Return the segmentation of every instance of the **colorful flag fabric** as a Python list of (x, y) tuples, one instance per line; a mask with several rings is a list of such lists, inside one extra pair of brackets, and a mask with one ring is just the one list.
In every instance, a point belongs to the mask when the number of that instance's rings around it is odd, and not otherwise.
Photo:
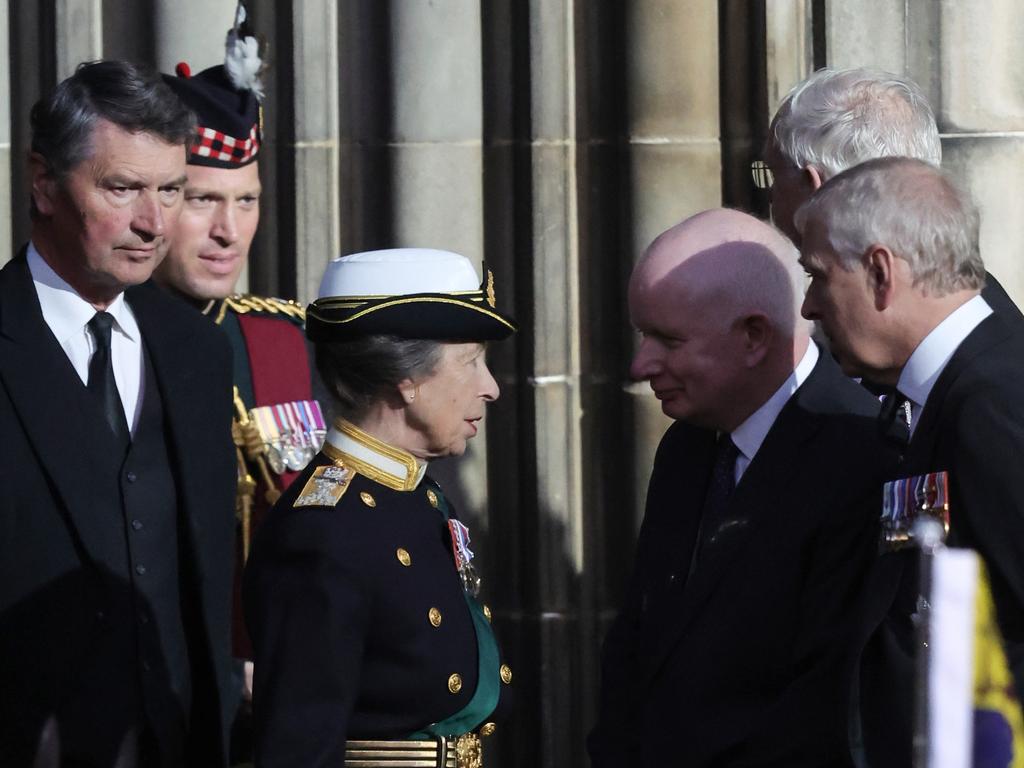
[(973, 768), (1024, 768), (1024, 722), (1020, 700), (1007, 659), (996, 622), (995, 609), (987, 573), (981, 562), (975, 609), (973, 753)]
[(976, 552), (959, 549), (938, 549), (932, 559), (930, 599), (928, 603), (927, 674), (927, 768), (1024, 768), (1024, 717), (997, 625), (987, 572)]

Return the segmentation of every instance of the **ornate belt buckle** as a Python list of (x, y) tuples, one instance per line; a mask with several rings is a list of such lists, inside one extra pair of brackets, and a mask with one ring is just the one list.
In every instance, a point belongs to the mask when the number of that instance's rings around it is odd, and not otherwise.
[(457, 768), (482, 768), (482, 750), (480, 738), (474, 733), (468, 733), (456, 738), (455, 742), (456, 764)]

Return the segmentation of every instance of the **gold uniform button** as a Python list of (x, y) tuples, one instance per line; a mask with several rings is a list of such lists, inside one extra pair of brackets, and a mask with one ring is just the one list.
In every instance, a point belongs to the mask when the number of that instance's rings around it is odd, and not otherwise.
[(512, 669), (506, 664), (502, 664), (500, 670), (500, 675), (502, 682), (506, 684), (510, 684), (512, 680)]
[(428, 501), (433, 508), (438, 508), (439, 503), (437, 495), (432, 489), (427, 489), (426, 494)]
[(364, 491), (359, 494), (361, 499), (365, 505), (372, 508), (376, 506), (376, 501), (370, 493)]
[(428, 613), (428, 617), (431, 624), (435, 628), (440, 626), (442, 622), (442, 615), (440, 611), (435, 607), (431, 607)]
[(396, 551), (396, 556), (398, 560), (403, 566), (407, 567), (411, 566), (411, 557), (408, 551), (403, 548), (399, 547)]
[(485, 604), (483, 607), (483, 614), (489, 623), (491, 621), (492, 615), (489, 607)]
[(453, 673), (448, 680), (448, 689), (453, 694), (458, 694), (462, 688), (462, 677), (457, 673)]
[(487, 737), (493, 735), (496, 730), (496, 724), (493, 722), (488, 722), (481, 726), (479, 732), (480, 736)]

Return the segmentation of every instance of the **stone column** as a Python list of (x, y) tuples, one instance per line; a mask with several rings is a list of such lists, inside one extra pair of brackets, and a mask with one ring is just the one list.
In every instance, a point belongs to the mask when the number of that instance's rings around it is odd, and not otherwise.
[(767, 101), (769, 112), (773, 115), (782, 99), (794, 85), (806, 78), (813, 71), (812, 0), (771, 0), (765, 3), (766, 31), (766, 63)]
[[(632, 241), (623, 258), (632, 264), (659, 233), (693, 213), (721, 205), (719, 118), (718, 16), (716, 3), (678, 3), (671, 0), (635, 0), (628, 5), (628, 39), (629, 139), (632, 168)], [(634, 409), (633, 430), (636, 437), (634, 496), (630, 511), (637, 523), (642, 513), (647, 481), (657, 443), (668, 424), (647, 383), (623, 383)]]
[[(391, 126), (386, 137), (386, 161), (390, 171), (391, 247), (433, 247), (462, 253), (479, 266), (483, 260), (483, 209), (481, 5), (460, 0), (438, 0), (428, 3), (393, 0), (389, 5), (391, 52), (389, 86), (392, 96)], [(469, 443), (465, 456), (437, 464), (432, 470), (454, 501), (472, 518), (481, 534), (487, 530), (487, 419), (480, 434)]]
[(102, 0), (57, 0), (55, 4), (55, 41), (57, 82), (64, 79), (72, 74), (79, 63), (99, 59), (103, 57), (102, 28)]
[[(525, 614), (517, 628), (523, 634), (518, 649), (524, 691), (537, 705), (517, 727), (526, 726), (514, 741), (527, 745), (525, 759), (517, 757), (516, 763), (543, 766), (581, 766), (581, 749), (585, 726), (581, 718), (588, 703), (582, 695), (585, 673), (580, 640), (581, 616), (589, 607), (580, 585), (584, 564), (584, 450), (582, 428), (581, 377), (579, 155), (578, 133), (579, 3), (529, 1), (528, 51), (529, 88), (521, 95), (529, 111), (528, 155), (522, 157), (522, 182), (528, 186), (529, 266), (519, 272), (520, 286), (531, 306), (521, 343), (532, 352), (532, 360), (520, 364), (520, 426), (527, 441), (528, 462), (522, 468), (530, 491), (520, 512), (520, 559), (527, 572), (520, 598)], [(529, 742), (530, 730), (540, 737)]]
[(173, 73), (178, 62), (186, 61), (194, 73), (223, 62), (226, 36), (234, 21), (237, 0), (153, 0), (153, 25), (155, 41), (155, 63), (160, 72)]
[[(293, 125), (294, 129), (294, 241), (282, 247), (293, 247), (298, 301), (304, 304), (315, 297), (327, 261), (339, 253), (339, 169), (338, 146), (339, 117), (338, 86), (338, 17), (336, 0), (305, 0), (292, 5), (292, 36), (291, 45), (294, 97)], [(274, 191), (280, 196), (290, 195), (291, 190), (280, 188)]]
[[(904, 73), (907, 67), (906, 18), (907, 0), (861, 0), (856, 3), (845, 3), (840, 0), (825, 0), (826, 57), (829, 66), (844, 68), (860, 66), (872, 66), (898, 73)], [(930, 5), (933, 0), (917, 0)]]

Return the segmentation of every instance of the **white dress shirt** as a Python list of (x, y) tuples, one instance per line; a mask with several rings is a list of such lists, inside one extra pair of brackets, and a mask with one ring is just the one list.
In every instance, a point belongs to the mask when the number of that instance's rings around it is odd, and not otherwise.
[(811, 340), (804, 355), (792, 373), (768, 400), (733, 431), (730, 436), (739, 451), (735, 468), (735, 479), (738, 484), (743, 474), (750, 465), (779, 414), (790, 398), (804, 382), (813, 370), (819, 358), (819, 351), (815, 343)]
[[(44, 319), (64, 351), (83, 384), (87, 384), (89, 364), (95, 348), (95, 340), (87, 325), (97, 311), (48, 265), (30, 241), (27, 250), (27, 261)], [(111, 359), (115, 381), (130, 430), (134, 434), (142, 401), (143, 361), (141, 334), (135, 318), (122, 293), (111, 304), (106, 310), (114, 319), (111, 336)]]
[(953, 355), (970, 333), (994, 311), (979, 294), (963, 304), (951, 313), (920, 342), (902, 369), (896, 388), (910, 401), (912, 415), (910, 425), (911, 436), (920, 418), (920, 413), (935, 383)]

